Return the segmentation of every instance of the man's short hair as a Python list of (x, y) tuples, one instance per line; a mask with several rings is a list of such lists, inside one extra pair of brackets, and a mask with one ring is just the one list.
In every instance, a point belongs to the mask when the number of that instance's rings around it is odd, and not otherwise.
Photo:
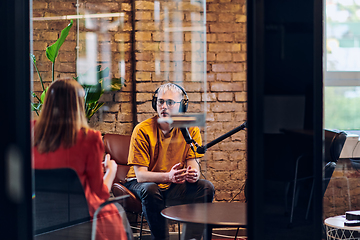
[(162, 85), (158, 88), (157, 93), (158, 95), (161, 91), (161, 93), (166, 93), (164, 92), (170, 91), (180, 93), (183, 98), (184, 98), (185, 93), (184, 92), (180, 87), (175, 84), (171, 83), (167, 83)]
[(189, 100), (187, 94), (184, 89), (180, 86), (176, 84), (172, 83), (168, 83), (161, 85), (159, 88), (158, 87), (154, 93), (152, 100), (152, 107), (156, 112), (157, 110), (157, 101), (159, 92), (166, 93), (164, 92), (171, 91), (177, 93), (179, 93), (182, 98), (180, 104), (179, 111), (184, 113), (186, 112), (188, 108), (188, 104)]

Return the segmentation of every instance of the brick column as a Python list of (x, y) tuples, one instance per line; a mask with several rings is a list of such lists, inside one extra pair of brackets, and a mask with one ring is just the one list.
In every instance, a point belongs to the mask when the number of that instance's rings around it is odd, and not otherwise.
[[(246, 11), (245, 0), (211, 0), (207, 2), (207, 41), (208, 45), (207, 54), (207, 61), (210, 66), (210, 70), (207, 75), (209, 90), (207, 96), (209, 103), (209, 110), (207, 120), (207, 129), (208, 139), (212, 140), (222, 135), (243, 123), (246, 119)], [(215, 200), (230, 200), (238, 193), (246, 178), (246, 131), (241, 131), (208, 150), (208, 171), (215, 186), (216, 191)], [(244, 191), (234, 199), (237, 200), (244, 200)]]

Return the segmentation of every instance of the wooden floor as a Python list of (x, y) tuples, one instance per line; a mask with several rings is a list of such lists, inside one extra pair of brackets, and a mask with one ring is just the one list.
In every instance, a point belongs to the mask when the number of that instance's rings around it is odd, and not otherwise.
[[(34, 239), (37, 240), (91, 240), (91, 222), (83, 223), (69, 227), (64, 228), (54, 231), (43, 234), (36, 235)], [(222, 235), (226, 235), (235, 236), (236, 229), (227, 230), (223, 229), (216, 230), (215, 228), (214, 232), (213, 239), (223, 239)], [(177, 232), (170, 232), (170, 240), (178, 240), (179, 238)], [(144, 233), (142, 239), (143, 240), (150, 240), (151, 238), (150, 233)], [(246, 236), (246, 230), (239, 231), (239, 236)], [(134, 234), (134, 240), (138, 240), (138, 234)], [(119, 238), (114, 237), (115, 240)]]

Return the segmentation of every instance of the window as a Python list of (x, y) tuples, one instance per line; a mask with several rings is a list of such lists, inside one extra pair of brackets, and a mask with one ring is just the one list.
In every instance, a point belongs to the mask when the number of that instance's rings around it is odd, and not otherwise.
[[(346, 211), (356, 210), (359, 203), (356, 183), (358, 181), (359, 173), (358, 160), (353, 158), (358, 158), (359, 154), (357, 149), (360, 132), (360, 33), (360, 0), (326, 0), (325, 16), (324, 59), (325, 66), (324, 113), (324, 127), (330, 129), (335, 129), (344, 130), (348, 133), (346, 142), (342, 151), (331, 178), (325, 177), (330, 172), (324, 168), (324, 182), (328, 181), (328, 186), (323, 199), (323, 214), (324, 218), (332, 217), (340, 215), (344, 215)], [(327, 228), (328, 240), (333, 232), (331, 228)]]
[(359, 109), (360, 95), (360, 0), (326, 0), (325, 17), (325, 44), (324, 48), (325, 68), (324, 114), (324, 124), (325, 128), (333, 129), (352, 130), (356, 130), (360, 129), (360, 113)]

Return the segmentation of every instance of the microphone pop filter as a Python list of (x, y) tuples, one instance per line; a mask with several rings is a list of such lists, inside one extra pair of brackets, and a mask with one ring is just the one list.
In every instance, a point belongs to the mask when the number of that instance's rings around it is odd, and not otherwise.
[(171, 117), (161, 118), (163, 117), (158, 118), (158, 123), (166, 123), (171, 124), (172, 127), (179, 128), (184, 128), (196, 126), (200, 127), (201, 126), (205, 126), (205, 114), (199, 113), (201, 114), (190, 114), (185, 113), (181, 114), (173, 115)]

